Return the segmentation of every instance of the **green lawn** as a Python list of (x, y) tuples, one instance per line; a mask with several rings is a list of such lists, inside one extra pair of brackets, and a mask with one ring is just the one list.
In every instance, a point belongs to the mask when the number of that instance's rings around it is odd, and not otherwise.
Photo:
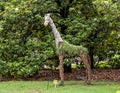
[(64, 87), (60, 87), (60, 86), (56, 88), (54, 86), (52, 82), (49, 82), (49, 86), (47, 90), (47, 86), (48, 82), (32, 81), (10, 81), (8, 82), (0, 82), (0, 93), (116, 93), (117, 90), (120, 90), (120, 82), (106, 82), (100, 81), (102, 82), (98, 81), (98, 82), (93, 81), (93, 85), (83, 85), (83, 82), (79, 81), (66, 81)]

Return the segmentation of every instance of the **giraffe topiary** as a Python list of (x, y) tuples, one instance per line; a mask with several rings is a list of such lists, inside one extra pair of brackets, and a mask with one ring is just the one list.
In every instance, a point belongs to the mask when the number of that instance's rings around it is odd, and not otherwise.
[(70, 44), (66, 41), (61, 38), (60, 34), (57, 29), (52, 19), (51, 18), (49, 13), (47, 14), (45, 14), (44, 19), (45, 17), (44, 25), (47, 26), (49, 24), (51, 26), (53, 34), (54, 34), (56, 46), (57, 54), (59, 57), (59, 73), (61, 81), (61, 84), (65, 83), (64, 82), (64, 74), (63, 61), (65, 57), (70, 57), (77, 56), (81, 58), (86, 68), (86, 70), (87, 78), (85, 82), (86, 84), (90, 84), (91, 82), (91, 73), (90, 62), (88, 54), (88, 52), (87, 48), (86, 48), (82, 46), (78, 46)]

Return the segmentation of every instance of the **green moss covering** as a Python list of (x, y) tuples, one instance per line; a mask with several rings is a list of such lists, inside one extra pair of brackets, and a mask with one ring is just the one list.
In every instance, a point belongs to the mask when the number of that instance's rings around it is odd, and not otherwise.
[(59, 55), (70, 56), (79, 56), (81, 54), (87, 54), (88, 52), (87, 48), (86, 48), (82, 46), (78, 46), (70, 44), (66, 41), (65, 40), (57, 50), (57, 54)]

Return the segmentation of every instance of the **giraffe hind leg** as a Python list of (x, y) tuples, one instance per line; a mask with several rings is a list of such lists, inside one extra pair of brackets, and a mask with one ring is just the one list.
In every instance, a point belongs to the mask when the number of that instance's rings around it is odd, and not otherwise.
[(88, 57), (87, 55), (80, 55), (81, 60), (82, 59), (86, 69), (86, 76), (87, 74), (86, 78), (87, 76), (85, 83), (87, 84), (91, 84), (91, 69)]

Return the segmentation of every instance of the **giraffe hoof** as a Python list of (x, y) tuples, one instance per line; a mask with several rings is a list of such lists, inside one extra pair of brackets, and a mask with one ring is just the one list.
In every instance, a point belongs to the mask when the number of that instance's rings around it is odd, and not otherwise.
[(90, 81), (85, 81), (84, 84), (87, 85), (92, 85)]

